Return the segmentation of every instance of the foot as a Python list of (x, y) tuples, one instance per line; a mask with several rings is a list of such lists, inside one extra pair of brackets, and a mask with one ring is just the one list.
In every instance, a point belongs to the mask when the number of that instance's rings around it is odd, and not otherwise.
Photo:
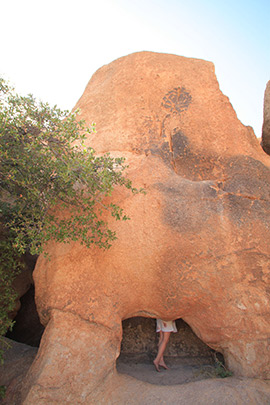
[(165, 362), (160, 362), (159, 365), (160, 366), (167, 370), (169, 369), (167, 365), (166, 366)]
[(159, 365), (154, 359), (153, 363), (155, 367), (157, 372), (160, 372)]

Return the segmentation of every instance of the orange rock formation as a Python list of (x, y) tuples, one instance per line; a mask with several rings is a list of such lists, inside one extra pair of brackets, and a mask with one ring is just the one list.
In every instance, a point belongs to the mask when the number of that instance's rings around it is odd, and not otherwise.
[(220, 91), (212, 63), (173, 55), (142, 52), (123, 57), (99, 69), (92, 77), (76, 107), (87, 122), (96, 121), (97, 133), (89, 137), (89, 144), (99, 153), (110, 151), (113, 156), (125, 156), (129, 165), (128, 174), (135, 186), (145, 188), (147, 195), (132, 195), (124, 189), (116, 189), (111, 199), (122, 206), (131, 220), (119, 223), (108, 217), (111, 228), (116, 230), (118, 239), (108, 252), (93, 248), (88, 250), (79, 244), (49, 246), (50, 261), (40, 256), (34, 273), (37, 305), (42, 322), (47, 325), (37, 357), (28, 375), (24, 394), (25, 404), (66, 403), (102, 403), (110, 387), (120, 385), (115, 366), (115, 360), (119, 354), (121, 339), (121, 321), (132, 316), (160, 317), (166, 320), (183, 318), (206, 344), (223, 353), (228, 367), (238, 376), (270, 378), (269, 256), (270, 236), (269, 230), (270, 170), (270, 159), (261, 148), (252, 130), (239, 121), (227, 97)]
[(265, 92), (264, 97), (264, 116), (262, 132), (262, 137), (261, 144), (265, 152), (269, 155), (270, 155), (270, 81), (268, 81)]

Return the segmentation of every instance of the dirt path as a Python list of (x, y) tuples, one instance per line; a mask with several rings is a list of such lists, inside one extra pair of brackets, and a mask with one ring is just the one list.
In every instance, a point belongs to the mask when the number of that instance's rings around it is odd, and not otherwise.
[(214, 366), (210, 365), (198, 365), (176, 364), (170, 364), (168, 361), (169, 370), (167, 370), (160, 368), (160, 372), (156, 371), (152, 363), (147, 364), (145, 363), (128, 363), (119, 361), (117, 367), (118, 373), (128, 375), (137, 379), (151, 384), (162, 385), (170, 385), (183, 384), (187, 383), (216, 377), (216, 370)]
[[(222, 379), (214, 378), (216, 370), (214, 366), (200, 361), (196, 362), (192, 358), (179, 361), (167, 360), (170, 370), (162, 370), (160, 373), (156, 372), (151, 360), (141, 361), (119, 358), (117, 366), (117, 372), (105, 379), (103, 393), (97, 390), (98, 398), (95, 400), (93, 391), (90, 397), (83, 402), (78, 403), (105, 405), (210, 405), (270, 405), (270, 381), (231, 377)], [(17, 344), (13, 344), (14, 350), (9, 353), (10, 358), (6, 359), (9, 372), (2, 370), (2, 383), (8, 384), (7, 378), (15, 381), (10, 386), (8, 399), (0, 403), (9, 405), (14, 404), (22, 404), (19, 400), (19, 391), (25, 374), (33, 359), (34, 353), (28, 353), (29, 348), (18, 343), (20, 351), (16, 351)]]
[[(113, 389), (101, 404), (120, 405), (270, 405), (270, 387), (269, 383), (260, 380), (230, 377), (223, 379), (210, 378), (208, 379), (175, 385), (156, 385), (147, 383), (136, 379), (127, 375), (119, 374), (113, 385)], [(145, 368), (144, 364), (141, 368)]]
[(171, 369), (167, 370), (162, 370), (159, 374), (155, 369), (151, 361), (145, 362), (138, 362), (120, 358), (117, 364), (118, 378), (116, 379), (114, 389), (106, 403), (114, 404), (137, 405), (160, 405), (211, 405), (270, 405), (270, 382), (261, 380), (231, 377), (223, 378), (216, 378), (219, 370), (212, 364), (203, 364), (200, 360), (196, 363), (190, 359), (182, 362), (168, 361), (167, 362)]

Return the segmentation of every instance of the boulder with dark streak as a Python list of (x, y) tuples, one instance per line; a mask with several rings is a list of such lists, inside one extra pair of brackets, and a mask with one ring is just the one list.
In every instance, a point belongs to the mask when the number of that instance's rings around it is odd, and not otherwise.
[[(269, 213), (270, 191), (270, 159), (261, 148), (251, 128), (244, 126), (238, 119), (227, 97), (220, 91), (212, 63), (173, 55), (142, 52), (123, 57), (101, 68), (93, 75), (76, 107), (87, 122), (96, 121), (97, 133), (89, 136), (88, 143), (99, 153), (110, 152), (115, 156), (125, 156), (129, 165), (128, 175), (136, 187), (144, 187), (147, 194), (132, 195), (125, 189), (117, 188), (109, 199), (124, 208), (131, 221), (116, 222), (104, 213), (112, 229), (116, 230), (118, 238), (109, 251), (83, 247), (78, 243), (67, 245), (49, 244), (48, 249), (51, 259), (40, 256), (34, 273), (37, 306), (41, 320), (46, 327), (41, 343), (38, 356), (28, 374), (24, 391), (25, 404), (70, 403), (109, 403), (113, 403), (112, 392), (121, 392), (122, 379), (116, 374), (115, 361), (119, 354), (122, 334), (121, 320), (137, 316), (156, 317), (166, 320), (182, 318), (204, 343), (223, 354), (228, 368), (239, 376), (263, 378), (270, 378), (270, 318), (269, 314), (270, 300), (270, 224)], [(152, 386), (152, 398), (157, 395), (158, 387)]]

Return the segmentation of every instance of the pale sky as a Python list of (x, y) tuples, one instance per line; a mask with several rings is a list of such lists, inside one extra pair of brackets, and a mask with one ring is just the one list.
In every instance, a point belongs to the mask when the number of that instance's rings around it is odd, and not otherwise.
[(1, 39), (0, 73), (13, 84), (18, 92), (24, 95), (31, 93), (37, 98), (64, 109), (72, 109), (84, 90), (93, 73), (103, 65), (128, 54), (144, 50), (168, 53), (212, 61), (215, 65), (217, 78), (224, 94), (228, 96), (240, 120), (246, 125), (252, 126), (257, 136), (260, 137), (263, 117), (263, 97), (267, 81), (270, 80), (270, 0), (101, 0), (0, 0), (1, 9), (0, 35)]

